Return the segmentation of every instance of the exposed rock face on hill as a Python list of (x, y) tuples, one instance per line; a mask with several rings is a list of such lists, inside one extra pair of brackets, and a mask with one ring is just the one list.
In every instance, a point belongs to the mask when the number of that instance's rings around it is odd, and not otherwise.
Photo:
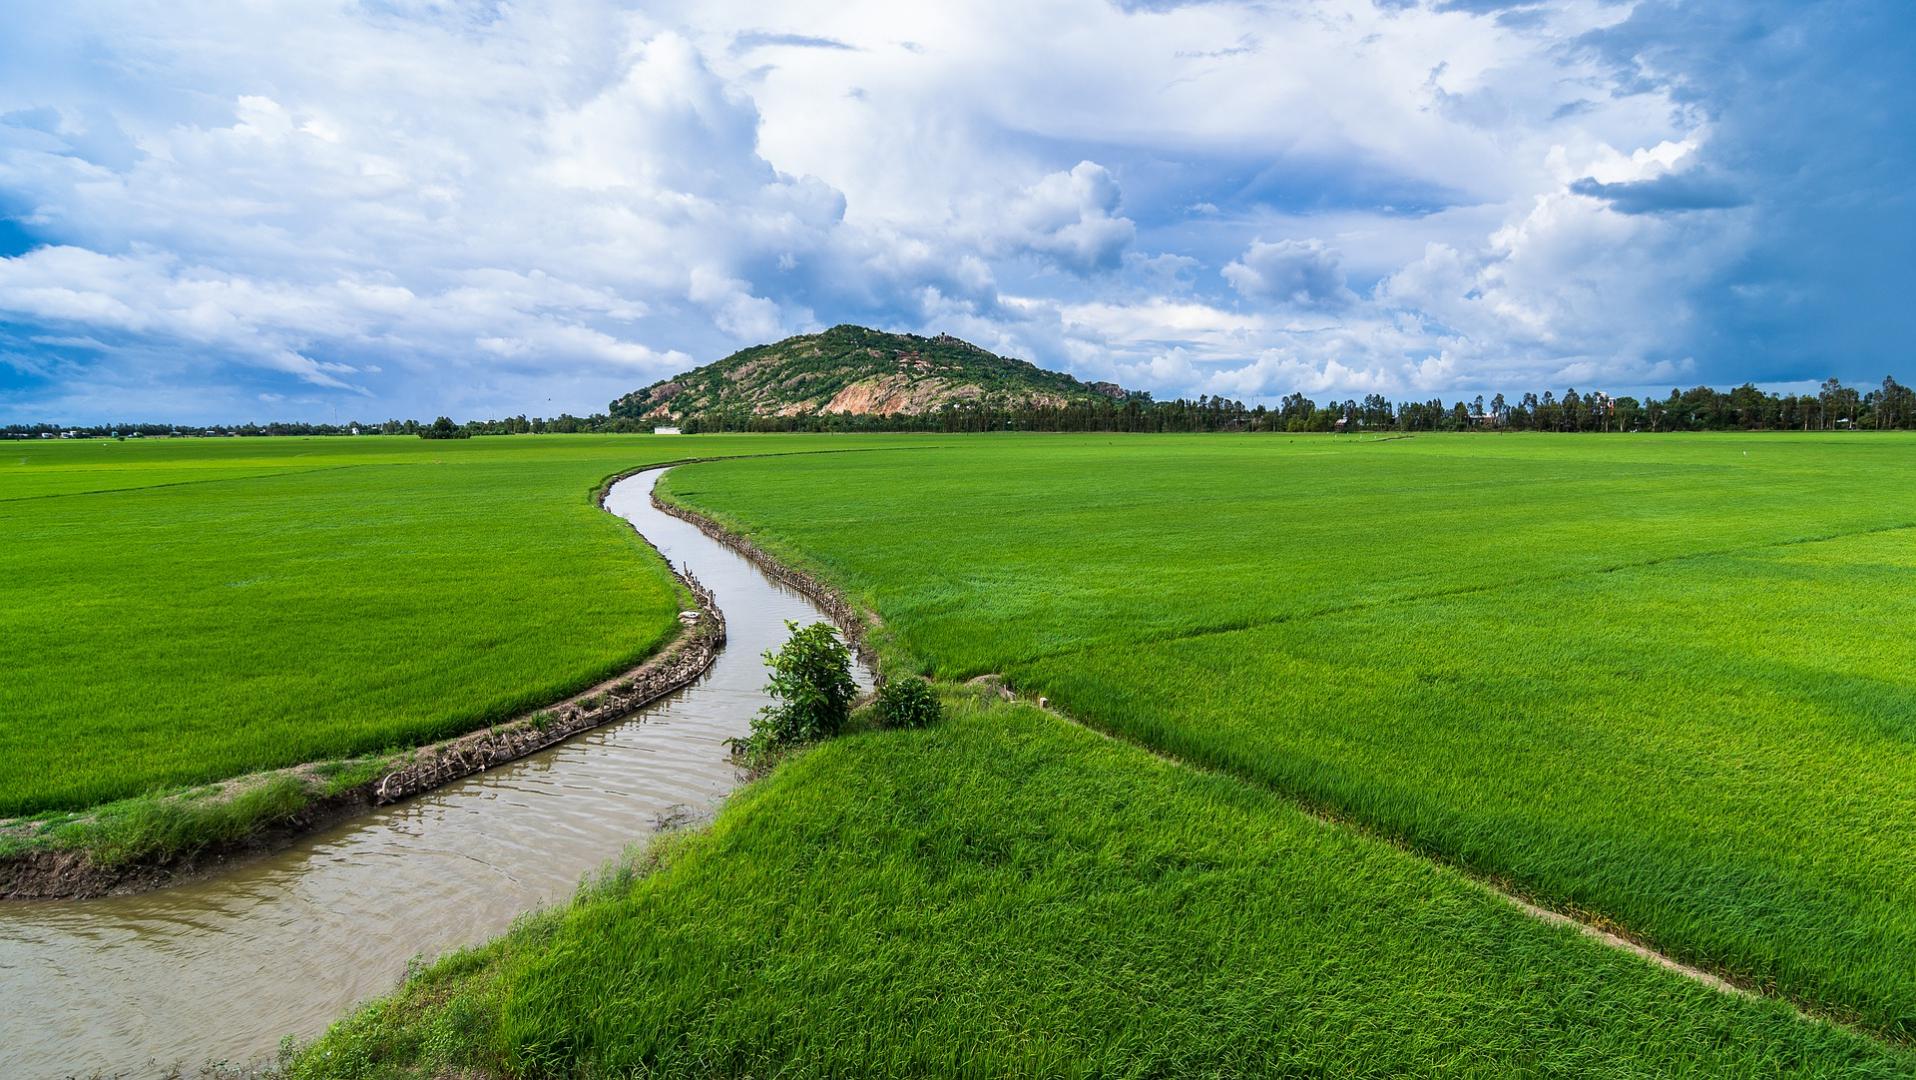
[(832, 413), (891, 416), (932, 414), (950, 405), (1053, 407), (1126, 399), (1129, 393), (1112, 383), (1084, 383), (1071, 376), (998, 355), (949, 335), (926, 338), (842, 325), (826, 331), (751, 348), (612, 401), (611, 415), (673, 423), (695, 417), (740, 416), (793, 416)]

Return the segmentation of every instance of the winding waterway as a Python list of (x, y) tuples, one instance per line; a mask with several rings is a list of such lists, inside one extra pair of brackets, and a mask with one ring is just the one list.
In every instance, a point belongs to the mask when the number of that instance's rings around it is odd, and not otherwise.
[(614, 484), (604, 504), (711, 589), (726, 617), (728, 642), (702, 680), (620, 722), (583, 733), (568, 742), (399, 804), (357, 816), (271, 856), (156, 892), (81, 901), (0, 904), (0, 1076), (15, 1080), (101, 1073), (137, 1077), (212, 1060), (242, 1063), (270, 1056), (282, 1036), (311, 1037), (359, 1001), (392, 989), (413, 956), (429, 957), (494, 936), (525, 910), (567, 897), (583, 875), (674, 818), (705, 818), (738, 780), (722, 741), (742, 734), (764, 700), (762, 652), (785, 640), (784, 620), (822, 618), (811, 601), (770, 580), (744, 558), (649, 504), (650, 488), (663, 470), (649, 470)]

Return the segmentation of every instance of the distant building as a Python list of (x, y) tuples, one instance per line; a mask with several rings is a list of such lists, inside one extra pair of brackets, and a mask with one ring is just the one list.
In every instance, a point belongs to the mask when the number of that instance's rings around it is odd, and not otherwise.
[(676, 426), (656, 426), (652, 429), (652, 433), (656, 435), (678, 435), (682, 434), (681, 429)]

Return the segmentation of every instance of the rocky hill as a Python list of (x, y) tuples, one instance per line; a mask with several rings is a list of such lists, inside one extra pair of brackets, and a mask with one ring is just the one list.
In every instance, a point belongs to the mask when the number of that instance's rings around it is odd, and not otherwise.
[(1071, 376), (1038, 368), (1029, 362), (1003, 357), (947, 334), (929, 338), (845, 325), (742, 350), (725, 358), (626, 395), (611, 403), (612, 416), (672, 423), (696, 417), (741, 416), (795, 416), (830, 413), (893, 415), (919, 415), (936, 412), (950, 404), (1007, 407), (1060, 407), (1078, 403), (1122, 401), (1130, 395), (1114, 383), (1084, 383)]

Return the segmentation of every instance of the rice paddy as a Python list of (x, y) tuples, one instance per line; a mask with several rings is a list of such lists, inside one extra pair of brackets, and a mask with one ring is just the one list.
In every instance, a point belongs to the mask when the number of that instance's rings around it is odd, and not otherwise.
[[(338, 439), (28, 446), (0, 474), (0, 601), (10, 665), (0, 736), (0, 814), (58, 810), (283, 765), (404, 746), (486, 723), (627, 666), (668, 639), (680, 597), (657, 555), (589, 499), (604, 477), (664, 459), (726, 458), (674, 469), (660, 489), (840, 588), (884, 620), (875, 638), (888, 671), (932, 675), (957, 716), (923, 731), (859, 732), (802, 752), (733, 798), (711, 829), (678, 838), (488, 947), (447, 958), (343, 1023), (289, 1066), (295, 1076), (580, 1075), (1754, 1074), (1907, 1075), (1916, 1064), (1916, 636), (1916, 437), (1896, 435), (1471, 436), (1388, 440), (1276, 436), (504, 438), (455, 443)], [(1756, 992), (1731, 996), (1527, 915), (1473, 877), (1602, 924)], [(992, 673), (1116, 740), (962, 685)]]
[[(72, 809), (265, 769), (406, 747), (475, 728), (596, 681), (639, 661), (674, 635), (680, 597), (665, 565), (626, 525), (595, 507), (590, 494), (604, 477), (692, 451), (668, 439), (546, 436), (436, 443), (413, 438), (91, 441), (14, 444), (0, 466), (0, 605), (7, 669), (0, 700), (0, 816)], [(700, 453), (777, 452), (778, 439), (700, 440)], [(853, 440), (813, 440), (802, 448), (842, 448)]]
[(867, 733), (824, 744), (734, 797), (716, 825), (638, 861), (649, 873), (614, 875), (567, 908), (532, 919), (490, 946), (448, 959), (343, 1023), (299, 1058), (292, 1076), (366, 1079), (407, 1076), (1096, 1076), (1717, 1075), (1894, 1076), (1916, 1067), (1911, 1054), (1796, 1015), (1779, 1002), (1728, 996), (1521, 913), (1502, 899), (1410, 853), (1317, 822), (1255, 785), (1175, 765), (1021, 706), (953, 703), (956, 716), (929, 730)]
[(1589, 440), (1459, 436), (1375, 443), (1272, 439), (980, 441), (898, 460), (742, 462), (690, 467), (668, 477), (672, 491), (830, 579), (885, 616), (895, 653), (943, 679), (998, 671), (1084, 720), (1185, 760), (1222, 769), (1553, 904), (1615, 923), (1666, 952), (1902, 1040), (1916, 1037), (1916, 812), (1916, 589), (1916, 440), (1723, 437)]

